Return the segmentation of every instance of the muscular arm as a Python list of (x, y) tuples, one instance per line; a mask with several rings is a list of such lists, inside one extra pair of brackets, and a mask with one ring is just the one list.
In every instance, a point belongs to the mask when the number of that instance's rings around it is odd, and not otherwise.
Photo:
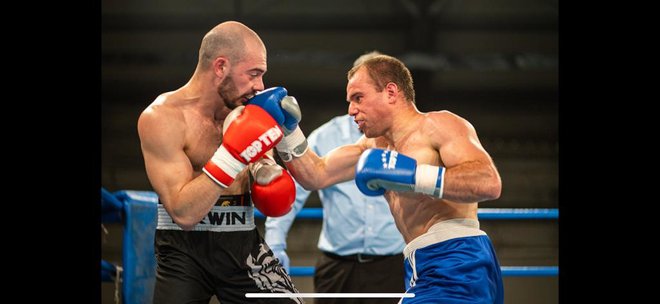
[[(469, 122), (453, 114), (444, 113), (442, 114), (434, 114), (432, 125), (436, 127), (435, 137), (434, 144), (438, 146), (441, 159), (446, 169), (444, 180), (443, 198), (452, 201), (462, 203), (470, 203), (498, 199), (501, 192), (501, 180), (498, 172), (491, 158), (481, 145), (474, 128)], [(447, 115), (442, 123), (438, 123), (438, 115)]]
[(190, 230), (206, 215), (221, 194), (227, 192), (240, 185), (241, 181), (234, 182), (231, 187), (224, 189), (219, 186), (204, 174), (195, 173), (191, 163), (184, 150), (185, 127), (182, 116), (174, 110), (161, 108), (156, 111), (149, 109), (142, 114), (138, 122), (138, 129), (147, 175), (154, 189), (165, 208), (176, 223), (184, 230)]
[(286, 165), (298, 183), (307, 190), (311, 191), (321, 189), (337, 183), (344, 182), (353, 179), (355, 175), (355, 166), (361, 154), (366, 148), (366, 140), (363, 136), (357, 143), (338, 147), (329, 152), (322, 158), (317, 155), (314, 151), (310, 149), (302, 156), (286, 163)]

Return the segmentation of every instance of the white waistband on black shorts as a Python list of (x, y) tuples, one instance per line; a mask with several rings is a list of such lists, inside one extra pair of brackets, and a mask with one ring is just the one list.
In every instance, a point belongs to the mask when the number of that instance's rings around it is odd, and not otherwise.
[[(221, 206), (215, 205), (209, 212), (191, 231), (210, 231), (217, 232), (240, 231), (248, 231), (255, 228), (254, 219), (254, 206)], [(173, 220), (169, 215), (162, 204), (158, 204), (158, 221), (157, 230), (182, 230)]]

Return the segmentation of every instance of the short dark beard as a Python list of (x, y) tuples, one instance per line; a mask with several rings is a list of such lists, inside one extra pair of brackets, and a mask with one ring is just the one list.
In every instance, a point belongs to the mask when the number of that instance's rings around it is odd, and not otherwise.
[(232, 110), (238, 107), (240, 104), (231, 103), (234, 99), (238, 99), (240, 97), (238, 91), (235, 86), (233, 79), (230, 75), (227, 75), (218, 88), (218, 92), (219, 96), (223, 99), (226, 107)]

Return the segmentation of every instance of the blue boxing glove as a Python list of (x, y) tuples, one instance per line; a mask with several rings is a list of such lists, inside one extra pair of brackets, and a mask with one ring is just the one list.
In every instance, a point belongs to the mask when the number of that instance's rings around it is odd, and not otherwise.
[(288, 273), (290, 273), (290, 260), (287, 254), (283, 245), (275, 245), (271, 246), (271, 248), (275, 257), (279, 259), (280, 263), (286, 271)]
[(300, 157), (307, 151), (308, 147), (307, 139), (297, 124), (301, 121), (301, 112), (297, 100), (293, 97), (287, 95), (288, 93), (286, 89), (282, 87), (273, 87), (258, 93), (248, 101), (248, 104), (253, 104), (262, 108), (272, 116), (283, 129), (284, 136), (276, 147), (278, 153), (284, 162), (290, 162), (294, 157)]
[(248, 101), (248, 104), (258, 105), (271, 115), (279, 125), (283, 127), (285, 134), (289, 134), (295, 130), (301, 118), (301, 114), (300, 109), (295, 98), (291, 96), (287, 96), (288, 93), (286, 89), (282, 87), (273, 87), (258, 93)]
[(287, 90), (282, 87), (273, 87), (258, 93), (248, 101), (248, 104), (253, 104), (259, 106), (269, 113), (277, 123), (281, 126), (283, 126), (285, 119), (283, 111), (281, 110), (280, 103), (282, 99), (287, 95)]
[(437, 197), (442, 198), (445, 168), (443, 167), (422, 164), (418, 166), (416, 160), (407, 156), (394, 151), (379, 149), (368, 149), (362, 153), (356, 167), (356, 172), (355, 181), (358, 188), (364, 195), (373, 196), (383, 195), (386, 190), (423, 193)]

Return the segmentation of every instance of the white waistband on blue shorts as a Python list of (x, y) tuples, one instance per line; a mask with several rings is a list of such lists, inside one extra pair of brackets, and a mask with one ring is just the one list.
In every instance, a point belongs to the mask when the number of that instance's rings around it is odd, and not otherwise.
[(486, 233), (479, 229), (479, 221), (474, 219), (462, 218), (458, 218), (456, 219), (451, 219), (439, 222), (430, 227), (428, 231), (414, 239), (406, 245), (403, 251), (405, 258), (409, 258), (411, 253), (415, 250), (424, 247), (451, 239), (463, 237), (486, 235)]
[[(254, 219), (254, 206), (219, 206), (215, 205), (209, 212), (191, 231), (210, 231), (217, 232), (240, 231), (248, 231), (255, 228)], [(164, 208), (162, 204), (158, 204), (158, 221), (157, 230), (182, 230), (173, 220)]]

